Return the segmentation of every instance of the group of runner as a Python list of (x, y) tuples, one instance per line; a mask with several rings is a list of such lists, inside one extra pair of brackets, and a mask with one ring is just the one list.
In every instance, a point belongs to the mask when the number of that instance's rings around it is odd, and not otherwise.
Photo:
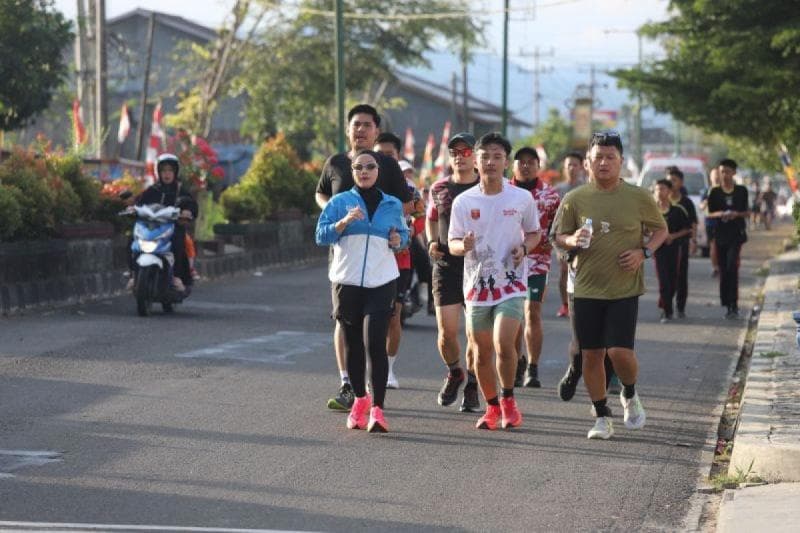
[[(639, 296), (644, 293), (643, 262), (655, 253), (659, 280), (667, 274), (673, 282), (660, 291), (664, 319), (672, 318), (672, 295), (678, 292), (678, 314), (685, 312), (685, 296), (681, 280), (694, 232), (684, 205), (678, 168), (658, 184), (655, 195), (620, 179), (623, 159), (622, 139), (614, 131), (593, 134), (586, 155), (571, 152), (564, 160), (565, 181), (560, 188), (550, 187), (539, 178), (539, 155), (533, 147), (523, 147), (512, 154), (510, 142), (497, 132), (476, 139), (470, 132), (455, 133), (447, 143), (452, 173), (431, 185), (423, 217), (420, 194), (402, 172), (413, 173), (406, 161), (399, 161), (400, 143), (395, 135), (380, 133), (380, 116), (372, 106), (360, 103), (348, 112), (349, 151), (327, 159), (315, 195), (322, 210), (317, 229), (317, 243), (331, 246), (329, 273), (332, 289), (335, 347), (342, 385), (328, 407), (348, 411), (347, 428), (384, 432), (389, 428), (382, 411), (386, 387), (399, 388), (393, 366), (400, 340), (399, 313), (411, 280), (409, 242), (425, 240), (432, 265), (430, 286), (437, 322), (437, 348), (448, 370), (437, 399), (441, 406), (454, 404), (463, 385), (461, 412), (480, 411), (482, 396), (486, 406), (475, 427), (491, 430), (519, 426), (523, 421), (513, 393), (516, 386), (540, 387), (538, 368), (543, 336), (541, 312), (553, 251), (559, 256), (561, 268), (559, 316), (569, 316), (573, 327), (567, 372), (558, 385), (561, 399), (572, 399), (580, 376), (584, 378), (596, 420), (587, 437), (607, 439), (615, 433), (606, 397), (612, 373), (621, 381), (620, 399), (626, 428), (641, 429), (647, 417), (635, 387), (639, 368), (634, 348)], [(739, 219), (739, 190), (728, 191), (726, 171), (732, 160), (720, 166), (722, 186), (708, 195), (709, 215), (724, 224)], [(724, 238), (720, 250), (721, 299), (730, 314), (736, 310), (736, 271), (739, 251)], [(459, 337), (462, 315), (466, 324), (467, 341), (463, 361)], [(371, 396), (365, 382), (366, 359), (371, 363)]]

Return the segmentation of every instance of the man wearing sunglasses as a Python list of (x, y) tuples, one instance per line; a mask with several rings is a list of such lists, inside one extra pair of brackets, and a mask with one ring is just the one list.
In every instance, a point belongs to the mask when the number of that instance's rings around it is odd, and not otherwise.
[[(381, 117), (373, 106), (366, 104), (358, 104), (349, 110), (347, 132), (350, 148), (348, 152), (336, 154), (328, 158), (324, 164), (316, 190), (315, 198), (319, 207), (323, 209), (334, 195), (352, 189), (355, 185), (351, 166), (353, 156), (360, 150), (371, 150), (375, 144), (380, 131)], [(412, 196), (407, 187), (405, 179), (397, 161), (382, 154), (378, 154), (379, 173), (376, 185), (382, 192), (396, 197), (403, 203), (405, 213), (410, 212)], [(337, 320), (334, 332), (334, 348), (341, 381), (341, 385), (337, 395), (327, 401), (330, 409), (349, 411), (355, 399), (347, 370), (343, 332)], [(330, 254), (329, 261), (333, 258)]]
[(466, 380), (461, 408), (461, 412), (472, 412), (480, 408), (479, 401), (477, 379), (474, 373), (474, 351), (468, 341), (465, 355), (467, 370), (466, 376), (461, 364), (459, 337), (461, 318), (464, 311), (463, 281), (464, 265), (463, 257), (452, 255), (449, 250), (447, 241), (453, 202), (459, 195), (475, 186), (480, 180), (475, 173), (474, 136), (466, 131), (454, 135), (447, 141), (453, 174), (434, 183), (431, 187), (426, 216), (426, 233), (429, 244), (428, 252), (433, 261), (432, 280), (432, 291), (438, 328), (437, 344), (440, 355), (449, 370), (438, 396), (438, 403), (442, 406), (450, 406), (457, 398), (459, 389)]
[[(630, 430), (644, 427), (646, 415), (635, 389), (638, 367), (634, 346), (639, 296), (645, 292), (642, 263), (660, 246), (667, 236), (666, 224), (652, 196), (644, 189), (625, 183), (620, 177), (623, 160), (622, 142), (619, 133), (608, 131), (594, 134), (590, 141), (586, 168), (591, 178), (590, 183), (567, 194), (562, 200), (561, 217), (556, 231), (559, 246), (575, 252), (574, 320), (578, 343), (583, 355), (583, 375), (596, 415), (595, 425), (586, 435), (591, 439), (609, 439), (614, 433), (610, 410), (607, 405), (604, 359), (607, 352), (623, 385), (620, 397), (624, 412), (624, 424)], [(644, 229), (653, 232), (650, 240), (644, 245)], [(591, 218), (593, 231), (587, 228)]]

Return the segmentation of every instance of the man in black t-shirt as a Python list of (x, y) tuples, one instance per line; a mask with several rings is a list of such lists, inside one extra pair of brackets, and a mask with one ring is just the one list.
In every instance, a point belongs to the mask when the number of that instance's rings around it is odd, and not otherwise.
[[(690, 235), (693, 229), (689, 214), (681, 204), (672, 202), (671, 195), (675, 186), (671, 180), (663, 179), (657, 181), (654, 194), (656, 202), (667, 224), (668, 235), (665, 241), (654, 253), (654, 258), (659, 286), (659, 306), (662, 310), (660, 319), (662, 323), (666, 323), (673, 319), (673, 304), (680, 281), (679, 275), (683, 241), (686, 236)], [(679, 314), (682, 308), (678, 307)]]
[(717, 219), (715, 234), (715, 243), (720, 272), (720, 295), (721, 305), (727, 308), (726, 318), (731, 319), (738, 318), (738, 272), (741, 246), (747, 240), (746, 229), (746, 221), (749, 215), (748, 191), (744, 186), (736, 185), (733, 180), (737, 167), (736, 162), (730, 159), (724, 159), (719, 162), (720, 186), (709, 191), (708, 204), (709, 217)]
[[(358, 151), (364, 149), (372, 150), (380, 130), (380, 117), (375, 108), (367, 104), (359, 104), (349, 110), (347, 133), (351, 148), (349, 152), (336, 154), (328, 158), (324, 164), (316, 190), (315, 198), (319, 207), (323, 209), (334, 195), (352, 189), (355, 185), (351, 167), (352, 157)], [(407, 186), (405, 179), (397, 161), (382, 154), (378, 154), (379, 173), (376, 184), (382, 192), (395, 196), (404, 204), (404, 210), (410, 213), (412, 196)], [(354, 396), (347, 370), (343, 333), (337, 320), (334, 332), (334, 347), (341, 380), (341, 386), (336, 396), (328, 400), (328, 409), (349, 410), (354, 400)]]
[(688, 279), (689, 257), (696, 247), (696, 234), (698, 219), (695, 206), (684, 187), (684, 173), (675, 167), (669, 170), (667, 178), (671, 183), (671, 201), (681, 206), (687, 214), (691, 225), (691, 231), (677, 241), (678, 247), (678, 264), (676, 293), (677, 318), (685, 318), (685, 311), (688, 295)]

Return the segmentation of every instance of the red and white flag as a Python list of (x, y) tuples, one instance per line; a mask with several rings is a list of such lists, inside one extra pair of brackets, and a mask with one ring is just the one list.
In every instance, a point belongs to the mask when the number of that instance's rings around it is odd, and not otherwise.
[(403, 153), (403, 157), (413, 166), (415, 157), (415, 152), (414, 147), (415, 141), (412, 130), (410, 127), (406, 129), (404, 149)]
[(153, 112), (151, 124), (151, 130), (149, 142), (146, 152), (146, 180), (150, 182), (147, 185), (155, 183), (155, 165), (159, 152), (161, 151), (164, 140), (164, 132), (161, 125), (163, 118), (161, 103), (160, 101), (156, 106)]
[(435, 138), (433, 133), (429, 133), (424, 152), (420, 176), (420, 182), (424, 185), (430, 183), (431, 174), (433, 169), (433, 158), (432, 156), (435, 145)]
[(444, 128), (437, 158), (435, 162), (433, 171), (437, 178), (442, 176), (446, 165), (447, 165), (449, 155), (447, 146), (450, 135), (450, 131), (451, 125), (450, 121), (446, 121)]
[(87, 142), (87, 133), (82, 119), (81, 104), (79, 100), (75, 99), (73, 102), (72, 111), (73, 133), (75, 147), (78, 148)]
[(120, 119), (118, 133), (118, 143), (123, 144), (130, 132), (131, 126), (128, 108), (127, 103), (123, 103), (120, 114)]

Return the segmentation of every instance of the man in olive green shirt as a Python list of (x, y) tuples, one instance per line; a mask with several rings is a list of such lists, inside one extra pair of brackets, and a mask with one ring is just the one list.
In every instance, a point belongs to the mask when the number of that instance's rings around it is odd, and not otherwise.
[[(638, 297), (645, 292), (642, 263), (659, 247), (666, 237), (667, 230), (662, 216), (648, 191), (624, 182), (619, 176), (623, 161), (621, 137), (615, 131), (593, 134), (585, 166), (592, 179), (589, 183), (570, 192), (562, 200), (562, 215), (556, 231), (559, 246), (577, 252), (575, 265), (574, 310), (575, 329), (583, 356), (583, 376), (597, 416), (595, 426), (588, 432), (588, 438), (610, 439), (614, 431), (606, 401), (604, 358), (606, 350), (624, 387), (619, 397), (624, 410), (624, 422), (628, 429), (640, 429), (645, 423), (645, 412), (634, 388), (639, 366), (633, 349), (638, 310)], [(644, 229), (653, 232), (650, 240), (644, 245)], [(590, 218), (592, 229), (586, 227)]]

